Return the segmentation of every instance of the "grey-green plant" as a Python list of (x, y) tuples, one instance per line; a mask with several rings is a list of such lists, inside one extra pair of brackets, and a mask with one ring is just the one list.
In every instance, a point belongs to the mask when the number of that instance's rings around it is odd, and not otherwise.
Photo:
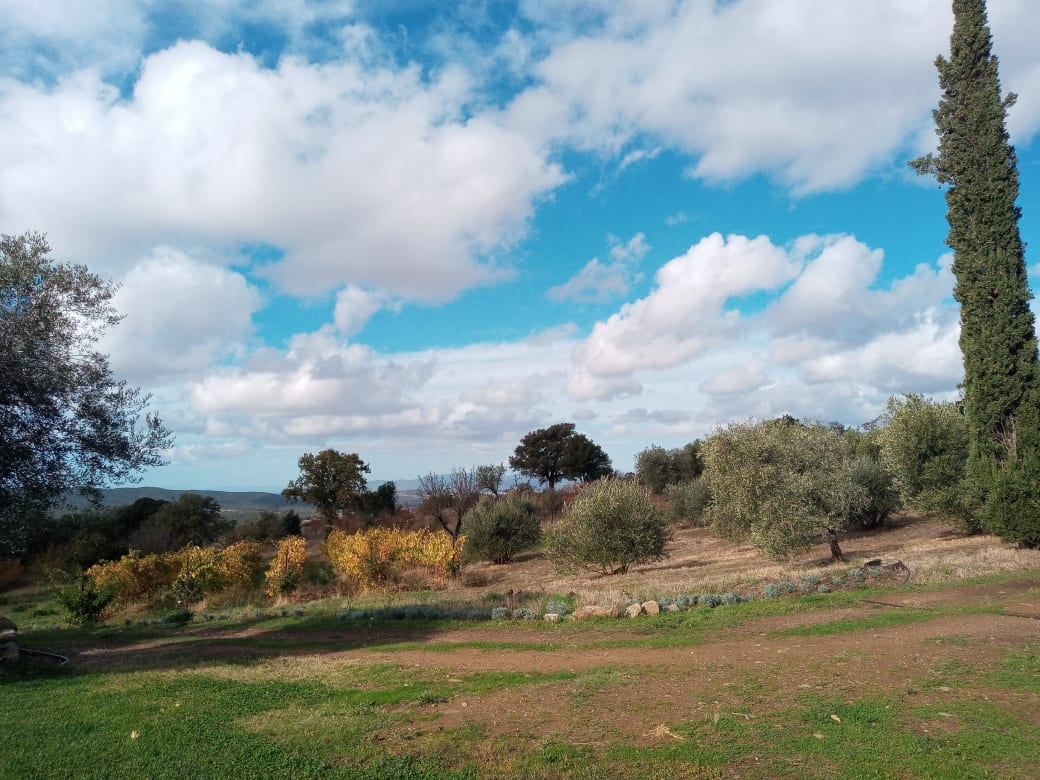
[(711, 490), (707, 477), (703, 474), (693, 479), (670, 484), (665, 487), (664, 494), (668, 502), (667, 514), (670, 521), (678, 525), (687, 525), (700, 526), (706, 522), (705, 514), (711, 498)]
[(519, 493), (511, 493), (497, 499), (491, 496), (483, 496), (465, 516), (466, 538), (463, 554), (467, 561), (488, 560), (498, 564), (509, 563), (516, 554), (537, 544), (541, 534), (540, 522), (536, 504), (530, 495)]
[(1006, 128), (1006, 117), (1017, 96), (1002, 93), (984, 0), (953, 0), (954, 25), (950, 41), (950, 56), (936, 58), (942, 97), (934, 115), (939, 143), (938, 151), (910, 163), (919, 172), (933, 175), (945, 189), (949, 229), (947, 243), (953, 250), (954, 296), (960, 305), (960, 345), (964, 364), (963, 401), (968, 443), (965, 486), (971, 525), (989, 528), (1006, 540), (1033, 546), (1040, 546), (1040, 364), (1023, 241), (1019, 229), (1019, 180), (1016, 155)]
[(893, 473), (878, 456), (869, 454), (850, 455), (847, 450), (834, 489), (832, 504), (832, 515), (841, 519), (840, 525), (846, 527), (872, 528), (883, 525), (886, 521), (902, 504)]
[(698, 439), (679, 448), (667, 449), (654, 444), (638, 453), (635, 460), (635, 474), (638, 481), (651, 489), (653, 493), (658, 494), (665, 492), (668, 486), (675, 483), (689, 482), (700, 476), (703, 470), (703, 464), (700, 453), (701, 442)]
[(664, 558), (669, 535), (667, 521), (654, 502), (648, 489), (633, 481), (606, 479), (592, 483), (580, 491), (555, 528), (547, 537), (547, 555), (559, 570), (585, 569), (607, 575), (625, 573), (633, 566)]
[(922, 511), (931, 512), (962, 525), (968, 530), (976, 532), (982, 530), (979, 515), (972, 511), (965, 479), (968, 456), (968, 436), (965, 418), (957, 403), (935, 401), (918, 394), (905, 394), (889, 398), (877, 432), (882, 461), (895, 478), (895, 484), (906, 504)]
[(785, 559), (817, 542), (823, 529), (831, 526), (841, 531), (847, 522), (836, 509), (844, 457), (841, 437), (835, 430), (821, 424), (800, 422), (787, 417), (761, 422), (733, 423), (716, 431), (704, 444), (703, 452), (713, 497), (706, 514), (713, 530), (724, 538), (736, 541), (746, 540), (775, 559)]

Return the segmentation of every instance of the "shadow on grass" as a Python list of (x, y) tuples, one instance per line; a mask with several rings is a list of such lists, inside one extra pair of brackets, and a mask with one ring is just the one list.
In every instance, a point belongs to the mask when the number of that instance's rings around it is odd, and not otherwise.
[(188, 669), (216, 662), (257, 662), (277, 658), (349, 651), (395, 644), (427, 641), (442, 632), (474, 623), (445, 619), (343, 620), (334, 615), (298, 616), (269, 615), (237, 620), (194, 621), (183, 625), (168, 624), (141, 626), (104, 626), (30, 631), (19, 634), (20, 646), (64, 655), (70, 662), (62, 667), (50, 660), (23, 656), (0, 667), (0, 682), (32, 676), (68, 675), (80, 672), (114, 672)]

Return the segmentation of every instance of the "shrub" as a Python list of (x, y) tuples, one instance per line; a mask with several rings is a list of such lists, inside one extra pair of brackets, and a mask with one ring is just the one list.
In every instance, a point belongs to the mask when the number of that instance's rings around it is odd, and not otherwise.
[(116, 601), (124, 604), (157, 600), (171, 589), (181, 569), (181, 560), (177, 554), (153, 554), (142, 556), (137, 550), (132, 550), (117, 561), (97, 564), (89, 568), (86, 573), (101, 589), (110, 591)]
[(596, 481), (578, 493), (573, 503), (562, 518), (558, 527), (549, 535), (547, 549), (550, 560), (560, 569), (584, 568), (604, 574), (623, 574), (633, 565), (663, 558), (668, 535), (665, 519), (656, 507), (647, 489), (636, 483), (614, 479)]
[(288, 536), (278, 541), (276, 555), (272, 560), (266, 573), (267, 585), (266, 591), (269, 596), (274, 597), (287, 595), (295, 591), (299, 584), (302, 576), (304, 564), (307, 558), (306, 541), (302, 536)]
[(706, 477), (702, 475), (692, 480), (670, 484), (663, 490), (669, 502), (669, 519), (673, 522), (679, 524), (703, 525), (705, 521), (705, 512), (711, 499), (711, 491)]
[(171, 589), (179, 607), (186, 610), (203, 599), (207, 594), (219, 592), (224, 586), (223, 580), (219, 566), (219, 553), (215, 548), (207, 547), (189, 546), (177, 553), (181, 563), (181, 568), (172, 585)]
[(467, 560), (490, 560), (498, 564), (510, 562), (516, 553), (534, 546), (540, 539), (540, 523), (535, 503), (528, 496), (521, 494), (510, 494), (499, 499), (485, 495), (465, 516), (464, 524), (467, 531), (465, 548)]
[(241, 591), (249, 590), (256, 586), (263, 567), (260, 544), (252, 541), (240, 541), (225, 548), (221, 553), (217, 564), (224, 586), (229, 589)]
[(440, 578), (454, 575), (461, 567), (460, 560), (466, 537), (452, 538), (448, 533), (435, 533), (424, 529), (412, 532), (396, 528), (375, 528), (350, 534), (335, 528), (329, 535), (322, 549), (336, 571), (354, 578), (365, 588), (381, 587), (398, 580), (407, 569), (421, 568)]
[(66, 611), (69, 622), (73, 624), (93, 624), (101, 621), (115, 599), (115, 595), (111, 588), (98, 585), (92, 577), (81, 575), (58, 586), (54, 591), (56, 601)]

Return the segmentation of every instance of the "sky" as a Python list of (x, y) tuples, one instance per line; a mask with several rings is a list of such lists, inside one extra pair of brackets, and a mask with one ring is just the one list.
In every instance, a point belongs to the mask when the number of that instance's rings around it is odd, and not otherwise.
[[(373, 482), (506, 461), (525, 432), (567, 420), (603, 447), (620, 471), (632, 470), (636, 453), (653, 444), (675, 448), (730, 422), (784, 415), (856, 425), (878, 418), (893, 393), (955, 399), (962, 369), (942, 190), (905, 164), (936, 146), (931, 112), (940, 99), (934, 57), (949, 50), (950, 0), (460, 0), (94, 0), (0, 0), (0, 233), (46, 232), (56, 260), (81, 264), (121, 285), (113, 301), (126, 318), (101, 342), (118, 376), (152, 395), (151, 406), (177, 435), (168, 466), (143, 474), (144, 484), (180, 489), (279, 490), (298, 475), (298, 457), (330, 447), (362, 456)], [(990, 21), (1004, 89), (1019, 94), (1007, 123), (1019, 157), (1023, 238), (1040, 246), (1040, 19), (1031, 0), (990, 0)], [(1040, 283), (1040, 255), (1026, 249), (1033, 289)]]

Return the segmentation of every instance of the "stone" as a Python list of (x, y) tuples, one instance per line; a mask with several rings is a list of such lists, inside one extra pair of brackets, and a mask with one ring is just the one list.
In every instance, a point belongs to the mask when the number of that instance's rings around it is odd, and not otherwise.
[(643, 612), (643, 608), (641, 604), (637, 603), (629, 606), (625, 609), (625, 613), (627, 617), (631, 618), (635, 618), (640, 616)]
[(667, 605), (663, 609), (663, 611), (668, 612), (679, 612), (680, 608), (676, 603), (672, 603)]
[(657, 615), (661, 612), (659, 602), (652, 600), (643, 602), (641, 606), (644, 613), (648, 615)]
[(596, 611), (595, 615), (599, 617), (618, 618), (623, 614), (624, 610), (622, 606), (617, 604), (612, 605), (595, 607)]
[(599, 607), (592, 605), (588, 605), (575, 609), (571, 616), (575, 620), (583, 620), (598, 616), (597, 611)]
[(556, 613), (546, 613), (543, 618), (547, 622), (559, 622), (560, 618), (560, 614)]

